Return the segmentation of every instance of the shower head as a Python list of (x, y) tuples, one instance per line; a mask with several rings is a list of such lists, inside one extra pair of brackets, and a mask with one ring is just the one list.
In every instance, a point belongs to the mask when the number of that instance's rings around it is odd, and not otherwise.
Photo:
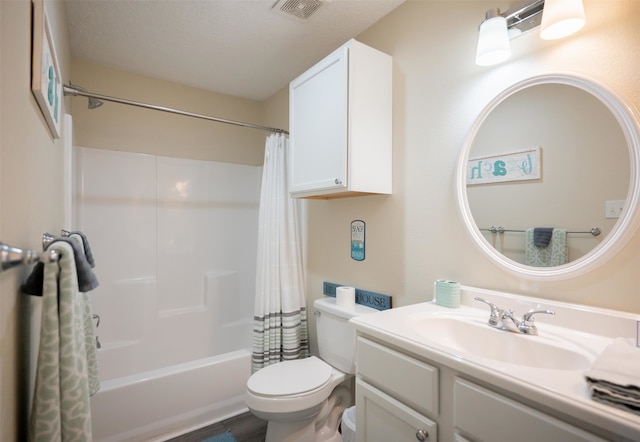
[(88, 97), (88, 109), (94, 109), (99, 107), (103, 105), (105, 103), (104, 102), (93, 97)]
[(63, 91), (64, 89), (64, 95), (81, 96), (86, 96), (88, 99), (88, 109), (94, 109), (99, 107), (103, 105), (103, 101), (91, 96), (85, 95), (87, 93), (86, 89), (76, 85), (73, 85), (70, 81), (69, 84), (64, 86)]

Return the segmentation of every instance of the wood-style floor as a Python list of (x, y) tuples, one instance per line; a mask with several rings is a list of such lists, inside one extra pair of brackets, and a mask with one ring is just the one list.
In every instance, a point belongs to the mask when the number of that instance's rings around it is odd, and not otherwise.
[(208, 438), (222, 434), (230, 430), (238, 442), (264, 442), (266, 433), (267, 421), (258, 418), (248, 412), (223, 421), (168, 440), (167, 442), (201, 442)]

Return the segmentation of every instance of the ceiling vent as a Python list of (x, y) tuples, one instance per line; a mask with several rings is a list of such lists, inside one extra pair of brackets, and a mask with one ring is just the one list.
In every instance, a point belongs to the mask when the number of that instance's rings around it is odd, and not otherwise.
[(277, 12), (288, 17), (296, 19), (300, 21), (308, 21), (312, 15), (316, 13), (327, 4), (329, 0), (280, 0), (274, 5), (273, 9)]

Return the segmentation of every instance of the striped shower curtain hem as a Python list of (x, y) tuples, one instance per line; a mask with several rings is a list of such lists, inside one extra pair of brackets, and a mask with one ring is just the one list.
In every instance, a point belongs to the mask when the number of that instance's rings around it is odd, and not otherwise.
[(309, 356), (307, 317), (306, 308), (302, 308), (298, 311), (285, 313), (271, 313), (266, 316), (254, 317), (252, 363), (252, 372), (267, 366), (279, 362), (307, 357)]

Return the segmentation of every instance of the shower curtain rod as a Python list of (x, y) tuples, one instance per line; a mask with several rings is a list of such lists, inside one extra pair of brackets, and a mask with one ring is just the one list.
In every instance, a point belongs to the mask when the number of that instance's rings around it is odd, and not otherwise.
[(93, 93), (78, 89), (75, 85), (63, 85), (63, 90), (64, 96), (80, 96), (134, 106), (143, 108), (156, 110), (185, 116), (207, 120), (222, 123), (268, 131), (277, 133), (290, 134), (286, 130), (247, 123), (204, 115), (185, 111), (177, 109), (140, 102), (104, 95)]

